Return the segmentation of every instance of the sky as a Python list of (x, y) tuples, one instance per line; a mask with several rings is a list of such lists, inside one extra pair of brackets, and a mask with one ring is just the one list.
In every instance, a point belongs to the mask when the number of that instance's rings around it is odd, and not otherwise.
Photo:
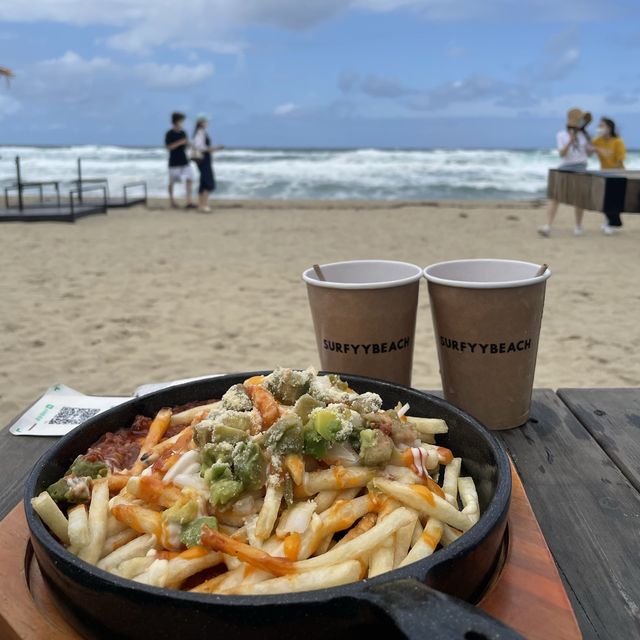
[(545, 148), (553, 146), (556, 131), (563, 127), (567, 109), (576, 106), (615, 119), (629, 148), (640, 148), (640, 0), (182, 0), (176, 3), (165, 0), (0, 0), (0, 64), (15, 71), (9, 86), (0, 81), (0, 144), (84, 144), (161, 145), (173, 109), (188, 113), (190, 128), (197, 113), (207, 113), (215, 142), (238, 147), (294, 147)]

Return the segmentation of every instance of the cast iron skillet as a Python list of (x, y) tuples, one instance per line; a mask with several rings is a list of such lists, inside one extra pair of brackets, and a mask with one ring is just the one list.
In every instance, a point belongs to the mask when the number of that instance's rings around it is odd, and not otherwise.
[(307, 640), (318, 638), (325, 640), (379, 632), (386, 638), (457, 638), (471, 640), (520, 637), (514, 632), (461, 600), (474, 601), (495, 565), (504, 533), (511, 492), (511, 479), (508, 458), (499, 443), (475, 419), (437, 398), (406, 387), (354, 376), (342, 376), (357, 392), (374, 391), (383, 398), (385, 408), (409, 401), (412, 415), (445, 418), (451, 430), (438, 442), (463, 458), (463, 473), (475, 478), (482, 516), (477, 524), (457, 541), (428, 558), (369, 580), (305, 593), (267, 596), (226, 596), (197, 594), (147, 586), (111, 575), (76, 558), (51, 536), (31, 507), (30, 499), (64, 474), (72, 461), (106, 432), (130, 426), (137, 414), (153, 416), (160, 408), (220, 397), (231, 385), (240, 383), (256, 372), (215, 377), (179, 385), (135, 399), (92, 418), (57, 443), (37, 463), (26, 483), (25, 508), (34, 551), (43, 575), (55, 600), (79, 630), (92, 638), (173, 638), (201, 640), (207, 637), (228, 639), (247, 638), (263, 640), (303, 637)]

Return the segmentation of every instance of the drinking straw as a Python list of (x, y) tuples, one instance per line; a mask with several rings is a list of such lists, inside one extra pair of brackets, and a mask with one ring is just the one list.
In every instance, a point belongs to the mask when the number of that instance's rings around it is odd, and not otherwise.
[(317, 264), (313, 264), (313, 268), (319, 280), (323, 281), (327, 281), (322, 271), (320, 266)]

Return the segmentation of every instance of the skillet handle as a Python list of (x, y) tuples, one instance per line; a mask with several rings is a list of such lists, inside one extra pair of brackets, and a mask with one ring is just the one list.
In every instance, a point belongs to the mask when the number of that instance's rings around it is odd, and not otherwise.
[(364, 592), (360, 592), (359, 597), (366, 600), (389, 617), (398, 631), (410, 640), (438, 639), (447, 640), (524, 640), (521, 635), (477, 608), (463, 601), (433, 589), (414, 579), (402, 579), (387, 582), (367, 588)]

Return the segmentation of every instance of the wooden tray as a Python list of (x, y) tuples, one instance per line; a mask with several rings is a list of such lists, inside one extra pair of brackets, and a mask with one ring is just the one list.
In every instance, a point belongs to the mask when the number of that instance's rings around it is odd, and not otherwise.
[[(508, 523), (508, 534), (502, 567), (495, 576), (478, 606), (532, 640), (576, 640), (583, 638), (554, 562), (530, 505), (520, 478), (512, 467), (513, 491)], [(70, 626), (52, 600), (33, 556), (23, 507), (20, 502), (0, 524), (0, 637), (4, 640), (87, 640)]]

